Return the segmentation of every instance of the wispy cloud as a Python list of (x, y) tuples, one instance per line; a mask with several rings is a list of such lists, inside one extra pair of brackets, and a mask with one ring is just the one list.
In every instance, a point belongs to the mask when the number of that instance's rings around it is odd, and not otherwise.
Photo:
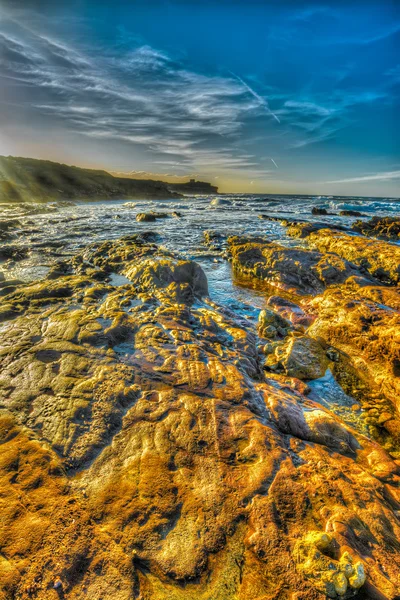
[(272, 115), (267, 102), (238, 76), (209, 76), (188, 69), (165, 53), (147, 45), (140, 46), (121, 55), (98, 54), (92, 59), (90, 53), (40, 33), (24, 30), (14, 25), (0, 34), (0, 51), (5, 58), (0, 76), (28, 89), (26, 106), (58, 122), (63, 122), (76, 133), (101, 140), (118, 140), (124, 143), (136, 145), (153, 154), (155, 160), (163, 155), (172, 155), (185, 166), (192, 169), (205, 166), (208, 160), (213, 159), (211, 165), (222, 170), (260, 170), (260, 163), (251, 155), (244, 155), (236, 150), (234, 145), (247, 119), (267, 113)]
[(363, 182), (378, 181), (389, 181), (397, 179), (400, 179), (400, 169), (395, 171), (390, 171), (372, 174), (355, 177), (334, 180), (330, 181), (320, 182), (318, 183), (325, 184), (335, 184)]

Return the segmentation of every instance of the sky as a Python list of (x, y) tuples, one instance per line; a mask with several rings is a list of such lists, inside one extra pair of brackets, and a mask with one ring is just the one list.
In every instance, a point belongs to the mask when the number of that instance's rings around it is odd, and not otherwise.
[(0, 155), (30, 156), (142, 177), (148, 174), (171, 180), (189, 176), (212, 182), (225, 192), (320, 194), (399, 197), (400, 189), (400, 0), (361, 1), (223, 0), (0, 0)]

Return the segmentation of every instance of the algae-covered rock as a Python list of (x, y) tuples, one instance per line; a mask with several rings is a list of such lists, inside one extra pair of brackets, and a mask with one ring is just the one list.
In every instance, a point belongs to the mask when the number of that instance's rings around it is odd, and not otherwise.
[(366, 221), (359, 220), (352, 224), (352, 230), (362, 233), (364, 235), (389, 240), (397, 241), (400, 237), (400, 217), (381, 217), (375, 216)]
[(311, 247), (323, 252), (334, 253), (343, 259), (351, 262), (370, 275), (386, 284), (396, 284), (400, 283), (400, 246), (382, 241), (375, 240), (326, 229), (313, 233), (308, 236), (307, 240)]
[(329, 364), (329, 360), (326, 353), (326, 349), (322, 347), (320, 343), (314, 339), (308, 336), (294, 337), (289, 338), (288, 342), (284, 346), (279, 348), (278, 357), (283, 367), (285, 373), (290, 376), (306, 380), (317, 379), (324, 376)]
[(363, 565), (361, 561), (355, 561), (348, 552), (343, 553), (339, 560), (335, 560), (333, 556), (337, 551), (334, 538), (325, 532), (317, 531), (310, 531), (301, 539), (296, 542), (293, 552), (296, 563), (297, 569), (310, 579), (315, 587), (329, 598), (350, 598), (356, 595), (357, 591), (364, 585), (366, 579)]
[[(24, 286), (0, 298), (1, 329), (0, 346), (0, 588), (5, 600), (64, 598), (68, 600), (131, 600), (135, 597), (145, 600), (255, 600), (262, 597), (286, 600), (295, 594), (315, 600), (324, 600), (328, 583), (339, 593), (352, 594), (364, 579), (360, 561), (367, 566), (367, 586), (391, 600), (395, 600), (400, 584), (400, 529), (397, 512), (400, 467), (380, 445), (350, 427), (333, 412), (308, 398), (306, 384), (285, 374), (269, 378), (263, 371), (259, 343), (285, 345), (308, 334), (297, 330), (294, 323), (268, 306), (262, 322), (278, 324), (275, 339), (259, 339), (256, 325), (208, 298), (206, 277), (200, 267), (155, 245), (153, 236), (144, 234), (90, 245), (66, 262), (66, 273)], [(313, 531), (326, 531), (333, 541), (327, 547), (306, 535)], [(370, 289), (370, 296), (397, 305), (392, 294)], [(326, 564), (332, 563), (335, 577), (326, 576)], [(317, 575), (309, 572), (316, 560), (320, 568)], [(121, 286), (112, 277), (124, 275)]]
[(154, 214), (150, 213), (138, 213), (136, 216), (136, 220), (139, 222), (154, 222), (156, 221), (156, 217)]
[(228, 238), (229, 250), (232, 257), (232, 264), (235, 275), (239, 278), (249, 279), (255, 282), (260, 281), (292, 293), (300, 295), (312, 295), (322, 292), (326, 287), (335, 283), (341, 283), (351, 276), (359, 274), (355, 266), (332, 253), (323, 254), (319, 252), (305, 250), (298, 248), (287, 248), (273, 242), (269, 243), (262, 242), (262, 240), (250, 241), (239, 238)]
[[(360, 380), (364, 382), (364, 388), (384, 396), (398, 409), (399, 405), (400, 389), (399, 367), (400, 363), (400, 296), (396, 289), (374, 286), (359, 286), (356, 281), (349, 281), (347, 285), (326, 290), (324, 294), (313, 299), (310, 304), (318, 316), (307, 332), (314, 337), (320, 336), (333, 346), (339, 349), (351, 358), (352, 363), (357, 370)], [(399, 440), (400, 429), (394, 418), (381, 426), (390, 429), (392, 434)]]

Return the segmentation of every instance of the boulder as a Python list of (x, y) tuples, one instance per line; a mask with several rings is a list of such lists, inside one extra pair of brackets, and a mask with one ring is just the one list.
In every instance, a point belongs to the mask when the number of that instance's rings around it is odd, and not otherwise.
[(156, 215), (152, 213), (138, 213), (136, 216), (136, 220), (139, 222), (152, 222), (156, 221)]
[(380, 217), (376, 216), (367, 221), (357, 220), (352, 226), (353, 230), (367, 236), (380, 238), (391, 241), (398, 241), (400, 238), (400, 217)]
[(329, 215), (334, 213), (329, 213), (326, 208), (320, 207), (313, 207), (311, 213), (314, 215)]
[(287, 344), (277, 350), (277, 357), (285, 372), (288, 376), (297, 378), (303, 380), (308, 380), (317, 379), (324, 376), (329, 364), (329, 360), (326, 354), (326, 349), (323, 348), (319, 342), (312, 338), (307, 336), (290, 337)]
[(307, 239), (310, 247), (326, 253), (334, 253), (339, 257), (351, 262), (359, 267), (362, 271), (371, 275), (386, 284), (390, 284), (397, 285), (400, 281), (400, 246), (381, 241), (369, 239), (360, 236), (350, 235), (340, 232), (326, 229), (310, 234)]
[(259, 281), (297, 295), (313, 295), (321, 292), (329, 285), (343, 282), (352, 275), (360, 274), (354, 265), (332, 253), (323, 253), (296, 248), (290, 248), (282, 246), (274, 242), (267, 243), (260, 240), (233, 237), (228, 239), (228, 249), (232, 259), (232, 264), (235, 276), (240, 279), (252, 280), (255, 284)]
[(347, 216), (356, 217), (367, 216), (362, 213), (356, 210), (344, 209), (345, 210), (341, 210), (339, 213), (340, 216)]

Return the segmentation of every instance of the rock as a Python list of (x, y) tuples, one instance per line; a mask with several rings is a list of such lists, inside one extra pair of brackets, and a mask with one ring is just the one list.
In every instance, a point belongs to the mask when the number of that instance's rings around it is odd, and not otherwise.
[(356, 217), (367, 216), (360, 212), (355, 210), (345, 209), (346, 210), (341, 210), (339, 213), (340, 216), (349, 216)]
[(151, 258), (142, 261), (136, 265), (130, 267), (124, 271), (127, 277), (135, 286), (139, 290), (144, 293), (151, 292), (157, 296), (161, 293), (163, 300), (169, 295), (176, 302), (192, 303), (195, 299), (208, 295), (208, 286), (207, 279), (201, 267), (197, 263), (182, 260), (174, 261), (170, 259)]
[[(136, 235), (92, 244), (67, 261), (68, 274), (26, 285), (0, 299), (0, 312), (4, 318), (0, 339), (0, 583), (5, 600), (33, 595), (36, 600), (46, 600), (57, 593), (69, 600), (85, 598), (163, 600), (178, 598), (252, 599), (324, 598), (327, 583), (336, 583), (335, 594), (344, 591), (354, 593), (364, 581), (360, 557), (365, 557), (366, 590), (394, 600), (400, 587), (399, 468), (380, 444), (346, 426), (337, 416), (305, 396), (306, 385), (287, 377), (264, 378), (255, 327), (207, 298), (206, 283), (201, 268)], [(131, 275), (131, 283), (116, 288), (107, 284), (110, 273)], [(395, 305), (394, 288), (381, 292), (381, 299)], [(316, 531), (327, 534), (326, 544), (312, 534)], [(58, 578), (63, 588), (53, 589)]]
[(287, 223), (287, 234), (292, 237), (300, 238), (304, 238), (308, 237), (312, 233), (317, 232), (323, 229), (331, 229), (339, 231), (349, 231), (349, 228), (342, 225), (324, 223), (320, 222), (316, 223), (302, 222)]
[(308, 314), (297, 304), (285, 298), (278, 296), (270, 296), (267, 301), (268, 306), (270, 306), (283, 317), (291, 322), (294, 327), (301, 329), (309, 327), (315, 319), (315, 315)]
[(203, 231), (204, 241), (205, 245), (209, 247), (210, 249), (220, 251), (226, 242), (226, 236), (216, 231), (210, 230)]
[(156, 221), (156, 215), (152, 213), (138, 213), (136, 216), (136, 220), (139, 222), (152, 222)]
[(352, 226), (353, 230), (367, 236), (375, 237), (388, 240), (398, 241), (400, 237), (400, 217), (380, 217), (376, 216), (367, 221), (357, 220)]
[(324, 349), (319, 342), (308, 336), (303, 336), (299, 337), (291, 337), (286, 345), (278, 349), (278, 361), (282, 364), (284, 371), (288, 376), (297, 378), (303, 380), (308, 380), (317, 379), (324, 376), (329, 364), (329, 360)]
[(267, 243), (258, 240), (254, 241), (235, 237), (228, 239), (229, 251), (232, 258), (232, 264), (235, 276), (240, 279), (251, 280), (255, 282), (260, 281), (294, 294), (303, 295), (320, 293), (327, 286), (344, 281), (351, 276), (357, 274), (357, 269), (352, 264), (332, 253), (327, 254), (295, 248), (284, 247), (273, 242)]
[(325, 445), (335, 450), (344, 454), (353, 453), (356, 449), (361, 448), (355, 437), (333, 416), (322, 410), (311, 410), (305, 411), (304, 415), (308, 428), (306, 439), (317, 443)]
[(331, 214), (325, 208), (319, 207), (313, 207), (311, 213), (314, 215), (327, 215)]
[(368, 273), (385, 284), (389, 283), (395, 285), (400, 283), (400, 247), (383, 241), (372, 240), (360, 237), (326, 229), (310, 234), (307, 239), (310, 246), (322, 252), (332, 252), (342, 258), (347, 260), (360, 267), (363, 271)]
[(278, 336), (279, 337), (286, 336), (288, 332), (293, 328), (290, 322), (276, 312), (270, 309), (264, 309), (260, 311), (258, 318), (258, 332), (261, 337), (269, 338)]
[(29, 252), (29, 248), (18, 246), (10, 245), (0, 247), (0, 261), (5, 261), (9, 260), (16, 261), (24, 260), (28, 256)]
[[(373, 286), (360, 286), (355, 282), (349, 281), (347, 285), (326, 290), (323, 295), (316, 297), (310, 304), (317, 314), (317, 318), (307, 332), (314, 337), (322, 337), (330, 344), (348, 355), (366, 389), (383, 394), (399, 410), (400, 384), (399, 374), (400, 356), (400, 295), (395, 289)], [(394, 428), (394, 422), (389, 421), (389, 433), (399, 439), (400, 429)], [(385, 404), (380, 404), (380, 411), (386, 412)]]
[(346, 551), (339, 560), (332, 559), (332, 555), (335, 551), (334, 540), (329, 534), (319, 531), (310, 531), (301, 539), (296, 542), (293, 552), (298, 570), (312, 581), (316, 589), (322, 592), (329, 598), (351, 598), (364, 584), (366, 579), (363, 565), (360, 560), (356, 560)]

